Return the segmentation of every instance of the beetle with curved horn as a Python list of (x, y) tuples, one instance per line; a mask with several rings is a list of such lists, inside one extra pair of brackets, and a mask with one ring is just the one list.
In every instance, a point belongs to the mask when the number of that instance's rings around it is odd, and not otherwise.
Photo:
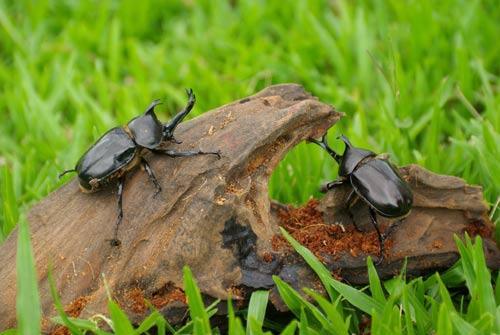
[(137, 166), (142, 165), (156, 189), (155, 195), (161, 192), (161, 187), (150, 166), (144, 157), (147, 152), (161, 153), (171, 157), (184, 157), (209, 154), (215, 155), (220, 159), (221, 150), (205, 152), (201, 150), (179, 151), (166, 149), (164, 145), (168, 142), (178, 144), (182, 143), (174, 138), (174, 132), (179, 123), (184, 119), (194, 106), (196, 99), (192, 89), (187, 89), (188, 101), (186, 106), (168, 122), (163, 125), (157, 117), (153, 109), (161, 102), (155, 99), (143, 114), (133, 119), (125, 126), (112, 128), (96, 141), (79, 160), (74, 169), (64, 171), (60, 174), (59, 178), (69, 172), (77, 172), (80, 188), (83, 192), (90, 193), (98, 191), (110, 183), (117, 182), (118, 204), (118, 214), (113, 237), (110, 241), (112, 246), (118, 246), (122, 243), (117, 237), (119, 228), (123, 217), (122, 200), (124, 183), (127, 172)]
[[(327, 142), (327, 133), (325, 133), (320, 141), (310, 138), (309, 141), (318, 145), (329, 153), (339, 165), (338, 179), (328, 183), (322, 188), (323, 193), (346, 183), (350, 183), (352, 189), (347, 198), (346, 205), (349, 210), (357, 199), (361, 199), (368, 205), (371, 222), (377, 233), (380, 247), (380, 254), (376, 265), (381, 264), (384, 258), (384, 242), (391, 232), (410, 212), (413, 202), (413, 195), (411, 189), (388, 159), (387, 155), (380, 155), (368, 150), (354, 147), (344, 135), (337, 137), (346, 144), (344, 155), (340, 155), (330, 148)], [(390, 226), (385, 233), (381, 234), (377, 221), (376, 215), (399, 220)], [(356, 228), (356, 222), (352, 220)]]

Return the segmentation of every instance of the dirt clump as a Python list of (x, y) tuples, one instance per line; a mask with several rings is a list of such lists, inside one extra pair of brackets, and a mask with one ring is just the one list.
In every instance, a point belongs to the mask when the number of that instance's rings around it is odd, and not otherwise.
[[(90, 298), (86, 296), (81, 296), (76, 299), (66, 306), (64, 310), (67, 316), (75, 318), (79, 317), (81, 313), (87, 304), (89, 302)], [(66, 326), (59, 325), (50, 332), (50, 335), (71, 335), (69, 330)]]
[(483, 238), (488, 238), (492, 239), (493, 237), (493, 227), (489, 225), (483, 224), (485, 223), (481, 220), (473, 220), (463, 231), (468, 233), (470, 237), (474, 238), (476, 236), (480, 236)]
[(186, 297), (183, 290), (170, 284), (166, 286), (157, 292), (153, 294), (151, 298), (151, 302), (154, 307), (159, 309), (165, 306), (174, 301), (178, 301), (186, 304), (187, 302)]

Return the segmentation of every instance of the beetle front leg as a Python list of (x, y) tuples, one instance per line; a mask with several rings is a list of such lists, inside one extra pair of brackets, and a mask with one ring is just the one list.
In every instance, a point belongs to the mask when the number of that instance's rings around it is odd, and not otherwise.
[(318, 145), (330, 154), (335, 160), (336, 162), (340, 164), (342, 160), (343, 156), (340, 155), (336, 152), (328, 145), (327, 138), (327, 133), (326, 133), (322, 136), (321, 141), (315, 140), (317, 139), (311, 138), (307, 139), (308, 142), (314, 143)]
[(220, 160), (221, 156), (221, 152), (220, 150), (212, 152), (205, 152), (200, 150), (192, 151), (185, 151), (165, 150), (161, 150), (157, 149), (152, 151), (164, 154), (170, 157), (187, 157), (199, 155), (205, 155), (209, 154), (216, 155)]
[(194, 94), (192, 89), (186, 89), (186, 93), (188, 97), (188, 101), (186, 105), (183, 110), (182, 110), (177, 114), (167, 123), (163, 125), (163, 140), (171, 140), (175, 143), (179, 143), (177, 140), (173, 139), (173, 135), (174, 131), (177, 126), (193, 108), (196, 101), (196, 98)]
[(346, 179), (339, 179), (332, 181), (325, 184), (320, 187), (320, 191), (321, 193), (325, 193), (330, 190), (336, 187), (344, 184), (345, 180)]
[(156, 191), (154, 195), (154, 197), (161, 192), (162, 188), (154, 174), (153, 171), (147, 161), (143, 158), (141, 158), (141, 163), (147, 173), (149, 178), (153, 183), (155, 185)]
[(120, 246), (121, 242), (117, 237), (120, 224), (121, 224), (123, 217), (122, 200), (123, 194), (123, 190), (125, 177), (121, 177), (118, 181), (118, 214), (117, 221), (115, 225), (114, 234), (113, 239), (110, 240), (111, 246)]
[(369, 211), (372, 225), (373, 225), (377, 233), (379, 242), (380, 249), (380, 253), (378, 261), (377, 260), (376, 265), (380, 265), (383, 262), (384, 258), (384, 239), (379, 229), (376, 217), (376, 214), (373, 208), (369, 207)]
[(359, 198), (355, 198), (356, 193), (355, 193), (354, 189), (352, 189), (347, 198), (346, 202), (347, 210), (349, 217), (351, 220), (355, 228), (358, 232), (362, 232), (362, 231), (358, 226), (355, 219), (353, 214), (350, 209), (356, 203), (355, 199), (356, 200)]

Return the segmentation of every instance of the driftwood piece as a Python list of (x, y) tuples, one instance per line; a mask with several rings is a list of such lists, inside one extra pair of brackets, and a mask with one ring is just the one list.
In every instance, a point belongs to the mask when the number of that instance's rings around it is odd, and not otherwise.
[[(414, 204), (409, 216), (394, 228), (385, 244), (390, 248), (385, 254), (385, 260), (377, 269), (380, 277), (386, 279), (398, 274), (402, 268), (406, 259), (406, 272), (408, 276), (417, 276), (448, 268), (456, 262), (459, 256), (453, 236), (462, 237), (466, 232), (473, 237), (477, 235), (482, 236), (487, 265), (493, 269), (500, 269), (500, 252), (493, 236), (494, 227), (487, 214), (488, 208), (483, 198), (481, 187), (468, 185), (461, 178), (435, 174), (416, 165), (410, 165), (400, 169), (401, 175), (411, 186), (414, 196)], [(369, 256), (377, 260), (379, 248), (376, 234), (370, 221), (367, 204), (359, 200), (349, 213), (345, 205), (351, 187), (347, 185), (330, 190), (321, 200), (315, 202), (312, 210), (308, 207), (306, 218), (300, 215), (293, 217), (292, 225), (283, 222), (282, 217), (292, 211), (302, 211), (304, 207), (296, 209), (277, 203), (272, 203), (272, 217), (276, 223), (283, 226), (299, 238), (305, 236), (303, 243), (315, 253), (333, 273), (352, 284), (368, 284), (366, 265), (367, 253), (362, 251), (363, 247), (376, 251)], [(318, 279), (311, 276), (310, 272), (304, 270), (301, 259), (294, 253), (284, 258), (279, 276), (287, 279), (295, 288), (320, 286)], [(279, 310), (287, 310), (274, 289), (271, 298)], [(395, 222), (378, 216), (379, 225), (384, 230)], [(351, 239), (345, 243), (340, 243), (339, 251), (328, 246), (342, 239)], [(317, 241), (324, 236), (325, 229), (330, 236), (323, 241)], [(358, 233), (353, 224), (353, 218), (362, 232)], [(332, 233), (332, 226), (340, 226), (336, 233)], [(351, 238), (352, 233), (362, 237)], [(318, 225), (318, 219), (310, 220), (316, 216), (320, 217)]]
[[(35, 206), (28, 215), (39, 281), (43, 314), (45, 318), (55, 315), (47, 279), (49, 262), (63, 303), (71, 315), (84, 317), (107, 312), (105, 280), (113, 295), (133, 320), (140, 321), (148, 312), (144, 299), (148, 299), (173, 322), (180, 322), (185, 315), (185, 301), (182, 292), (182, 266), (190, 266), (205, 297), (226, 299), (229, 291), (234, 297), (256, 288), (272, 288), (272, 274), (279, 274), (297, 286), (314, 286), (316, 278), (302, 261), (273, 247), (279, 221), (268, 197), (268, 180), (274, 168), (287, 152), (302, 140), (311, 137), (319, 137), (342, 116), (330, 106), (319, 102), (298, 85), (288, 84), (269, 87), (255, 95), (218, 108), (179, 126), (175, 136), (184, 143), (178, 149), (200, 148), (204, 150), (222, 149), (222, 159), (206, 156), (173, 159), (157, 155), (147, 157), (164, 190), (156, 197), (146, 174), (140, 171), (130, 174), (125, 184), (124, 199), (124, 218), (119, 234), (122, 244), (119, 248), (109, 246), (116, 215), (116, 194), (112, 188), (95, 194), (81, 194), (75, 180), (65, 185)], [(451, 239), (452, 233), (462, 233), (464, 228), (478, 221), (490, 228), (480, 188), (467, 186), (458, 178), (438, 176), (416, 167), (408, 167), (406, 173), (416, 192), (414, 212), (395, 233), (388, 260), (378, 268), (385, 277), (400, 268), (401, 259), (407, 256), (415, 260), (410, 270), (416, 274), (449, 266), (458, 256)], [(15, 326), (15, 248), (18, 231), (14, 231), (0, 248), (0, 329)], [(348, 281), (360, 283), (365, 281), (364, 267), (366, 255), (352, 256), (345, 252), (340, 259), (325, 259), (333, 270), (341, 266), (343, 277)], [(325, 195), (318, 208), (326, 223), (350, 224), (341, 206), (344, 195), (342, 189)], [(498, 268), (498, 250), (491, 239), (487, 246), (487, 255), (491, 266)], [(439, 234), (443, 244), (439, 252), (428, 248), (437, 238), (432, 234)], [(275, 296), (273, 300), (278, 308), (283, 307)]]

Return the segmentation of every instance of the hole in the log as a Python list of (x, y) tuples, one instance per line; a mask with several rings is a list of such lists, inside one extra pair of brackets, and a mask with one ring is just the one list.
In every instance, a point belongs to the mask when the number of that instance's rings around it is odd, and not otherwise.
[(287, 153), (286, 155), (275, 168), (269, 181), (269, 194), (270, 198), (281, 203), (292, 204), (296, 206), (305, 203), (312, 198), (320, 199), (323, 195), (319, 192), (320, 184), (327, 180), (335, 178), (337, 167), (336, 163), (328, 156), (327, 156), (318, 148), (311, 143), (301, 142)]

